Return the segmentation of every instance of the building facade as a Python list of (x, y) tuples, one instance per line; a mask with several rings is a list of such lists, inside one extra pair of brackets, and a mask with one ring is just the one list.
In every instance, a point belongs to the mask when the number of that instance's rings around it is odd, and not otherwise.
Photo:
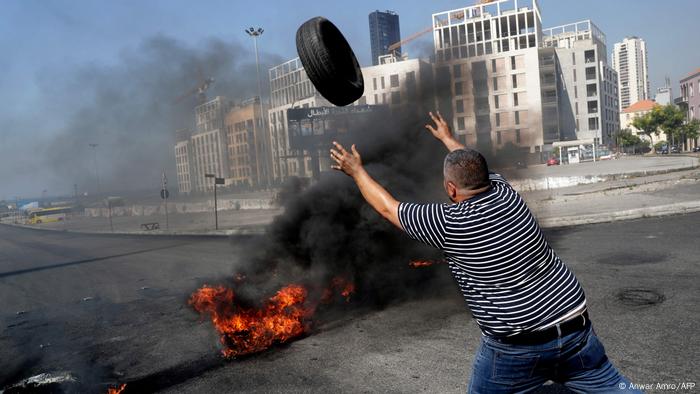
[[(582, 21), (543, 30), (543, 48), (554, 48), (558, 65), (558, 74), (562, 80), (557, 93), (562, 98), (559, 102), (560, 126), (562, 130), (573, 130), (577, 140), (594, 140), (597, 144), (610, 145), (614, 143), (616, 134), (619, 129), (618, 80), (616, 71), (608, 64), (606, 38), (603, 32), (589, 20)], [(571, 133), (562, 133), (562, 140), (571, 140)]]
[(228, 161), (228, 172), (229, 176), (226, 180), (226, 184), (238, 187), (248, 187), (255, 188), (264, 187), (269, 184), (269, 169), (271, 162), (268, 147), (264, 121), (267, 111), (266, 105), (261, 108), (259, 96), (245, 101), (231, 108), (225, 116), (224, 123), (226, 134)]
[(700, 68), (699, 68), (680, 80), (680, 90), (681, 94), (680, 101), (687, 109), (687, 115), (688, 119), (696, 119), (700, 120)]
[(206, 178), (204, 174), (213, 174), (218, 177), (229, 178), (228, 156), (224, 123), (225, 114), (232, 105), (225, 97), (217, 96), (216, 98), (195, 107), (195, 131), (191, 136), (188, 146), (191, 161), (190, 165), (191, 171), (191, 186), (193, 191), (200, 192), (212, 190), (214, 186), (211, 178)]
[(191, 151), (190, 144), (191, 132), (188, 130), (177, 130), (176, 135), (175, 155), (176, 161), (176, 169), (178, 185), (178, 192), (181, 194), (189, 194), (192, 192), (193, 178), (193, 172), (191, 168)]
[(453, 125), (456, 135), (468, 145), (475, 146), (483, 152), (496, 152), (509, 143), (516, 145), (522, 152), (541, 156), (546, 141), (558, 139), (558, 134), (545, 138), (543, 129), (540, 51), (542, 36), (541, 17), (537, 1), (502, 0), (489, 3), (433, 14), (433, 21), (436, 64), (436, 79), (441, 69), (448, 71), (452, 96), (450, 101)]
[(622, 42), (614, 44), (614, 48), (612, 54), (612, 67), (618, 73), (619, 83), (619, 111), (622, 112), (622, 110), (639, 101), (650, 99), (650, 88), (648, 76), (648, 71), (647, 50), (645, 41), (638, 37), (627, 37)]
[[(391, 45), (400, 41), (400, 32), (399, 17), (397, 13), (388, 10), (384, 12), (378, 10), (369, 14), (369, 25), (371, 49), (372, 63), (374, 65), (380, 64), (379, 59), (380, 56), (388, 55), (388, 49)], [(399, 47), (395, 52), (396, 55), (401, 56), (401, 48)]]
[(632, 104), (623, 110), (620, 116), (620, 126), (622, 130), (629, 129), (634, 134), (645, 140), (652, 142), (657, 142), (650, 140), (649, 136), (640, 133), (640, 131), (632, 125), (635, 118), (642, 116), (648, 113), (659, 104), (652, 100), (643, 100)]

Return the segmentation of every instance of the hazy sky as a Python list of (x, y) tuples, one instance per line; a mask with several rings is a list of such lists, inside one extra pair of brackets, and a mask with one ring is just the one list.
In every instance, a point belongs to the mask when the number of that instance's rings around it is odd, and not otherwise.
[[(343, 31), (364, 65), (371, 63), (367, 14), (375, 9), (396, 11), (400, 14), (401, 32), (403, 37), (429, 26), (432, 13), (470, 5), (473, 1), (366, 1), (244, 1), (138, 0), (109, 1), (81, 0), (1, 0), (0, 9), (0, 199), (40, 194), (42, 190), (52, 186), (53, 194), (70, 192), (72, 186), (61, 186), (47, 174), (38, 150), (29, 148), (45, 141), (73, 118), (89, 95), (81, 98), (90, 88), (71, 78), (76, 71), (96, 67), (104, 71), (124, 64), (125, 60), (139, 51), (144, 42), (155, 37), (167, 37), (189, 48), (197, 48), (213, 38), (247, 48), (253, 44), (243, 30), (249, 26), (262, 26), (266, 30), (259, 42), (261, 50), (282, 59), (296, 57), (294, 35), (297, 27), (308, 18), (319, 15), (329, 18)], [(697, 39), (697, 22), (700, 17), (700, 0), (592, 0), (588, 1), (540, 0), (544, 26), (548, 27), (585, 19), (592, 19), (607, 35), (608, 51), (625, 36), (636, 35), (647, 41), (652, 92), (662, 84), (665, 76), (670, 76), (676, 96), (680, 77), (700, 66), (700, 44)], [(425, 53), (433, 44), (428, 34), (403, 49), (411, 55)], [(213, 90), (215, 94), (232, 95), (232, 93)]]

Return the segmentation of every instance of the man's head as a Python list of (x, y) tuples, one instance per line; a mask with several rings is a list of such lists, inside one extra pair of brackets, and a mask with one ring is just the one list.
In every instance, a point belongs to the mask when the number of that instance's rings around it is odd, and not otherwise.
[(444, 183), (445, 189), (452, 202), (461, 202), (486, 188), (490, 186), (488, 165), (484, 157), (478, 152), (471, 149), (466, 148), (454, 150), (446, 155), (444, 162)]

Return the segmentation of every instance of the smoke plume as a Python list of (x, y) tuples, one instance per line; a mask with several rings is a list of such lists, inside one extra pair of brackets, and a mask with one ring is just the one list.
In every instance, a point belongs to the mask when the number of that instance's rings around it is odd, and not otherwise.
[[(159, 190), (161, 170), (166, 170), (173, 182), (175, 178), (175, 162), (173, 150), (176, 130), (194, 127), (194, 107), (197, 103), (196, 94), (179, 101), (175, 99), (200, 84), (200, 78), (212, 77), (215, 81), (207, 94), (210, 98), (219, 95), (235, 100), (241, 100), (257, 95), (255, 59), (252, 47), (211, 38), (193, 47), (164, 36), (156, 36), (143, 41), (139, 47), (123, 51), (116, 63), (108, 66), (93, 65), (82, 68), (64, 79), (48, 81), (45, 77), (41, 82), (46, 95), (65, 97), (64, 91), (75, 92), (76, 100), (63, 106), (74, 114), (45, 145), (40, 156), (45, 158), (44, 168), (52, 170), (54, 190), (71, 190), (75, 182), (81, 190), (95, 191), (98, 175), (102, 191)], [(271, 55), (261, 54), (261, 70), (267, 70), (269, 65), (281, 63), (281, 58)], [(93, 153), (88, 144), (97, 144), (97, 173)], [(267, 79), (263, 72), (261, 79), (264, 83)]]

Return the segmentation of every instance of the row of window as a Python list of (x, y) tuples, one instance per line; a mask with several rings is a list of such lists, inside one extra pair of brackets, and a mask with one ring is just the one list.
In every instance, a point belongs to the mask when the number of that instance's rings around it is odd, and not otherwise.
[[(518, 126), (527, 123), (527, 119), (528, 111), (513, 111), (512, 114), (513, 124), (510, 123), (510, 112), (502, 112), (494, 114), (494, 126), (499, 127)], [(466, 116), (457, 116), (457, 130), (462, 131), (466, 129)]]

